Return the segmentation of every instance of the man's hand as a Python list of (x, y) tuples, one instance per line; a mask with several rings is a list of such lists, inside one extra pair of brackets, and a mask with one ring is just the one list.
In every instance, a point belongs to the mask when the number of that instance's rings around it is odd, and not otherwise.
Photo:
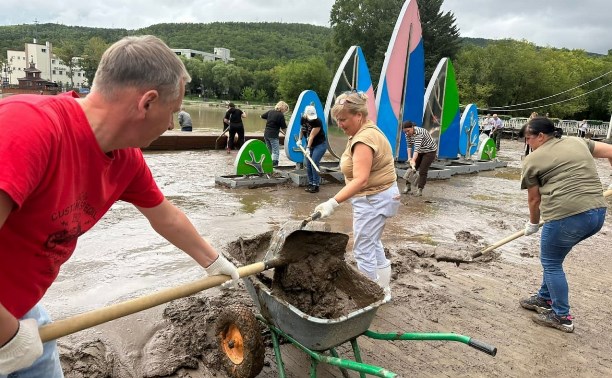
[(538, 232), (539, 228), (539, 224), (534, 224), (528, 221), (525, 226), (525, 232), (524, 234), (525, 236), (533, 234)]
[(31, 366), (43, 353), (43, 347), (38, 330), (38, 325), (35, 319), (26, 319), (19, 322), (19, 329), (12, 339), (0, 349), (0, 374), (5, 375), (18, 370)]
[(325, 218), (332, 215), (334, 211), (339, 205), (337, 201), (333, 198), (332, 198), (327, 201), (323, 203), (320, 204), (316, 207), (314, 212), (320, 212), (321, 214), (321, 218)]
[(232, 279), (222, 287), (227, 287), (226, 284), (231, 283), (231, 286), (236, 286), (240, 277), (238, 272), (236, 266), (229, 261), (223, 256), (219, 254), (218, 258), (210, 265), (208, 267), (204, 268), (209, 276), (218, 275), (226, 275), (231, 276)]

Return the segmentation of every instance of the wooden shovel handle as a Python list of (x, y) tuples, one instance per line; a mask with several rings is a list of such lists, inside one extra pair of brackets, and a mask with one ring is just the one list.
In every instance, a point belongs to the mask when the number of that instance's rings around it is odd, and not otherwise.
[[(524, 235), (526, 230), (521, 230), (503, 239), (472, 255), (472, 258), (476, 258), (497, 248)], [(602, 194), (606, 198), (612, 195), (612, 189), (606, 191)], [(540, 227), (545, 223), (542, 221), (538, 223), (538, 227)]]
[(310, 156), (310, 155), (306, 153), (306, 151), (302, 146), (299, 140), (299, 138), (296, 134), (295, 141), (296, 139), (296, 144), (302, 152), (310, 162), (318, 174), (319, 172), (320, 174), (320, 170), (317, 165)]
[[(188, 296), (213, 287), (219, 286), (231, 278), (225, 275), (211, 276), (175, 287), (162, 290), (155, 293), (94, 310), (50, 323), (39, 328), (40, 337), (43, 342), (50, 341), (109, 321), (141, 311), (151, 308), (170, 301)], [(273, 266), (275, 261), (268, 262), (260, 262), (237, 268), (241, 278), (259, 273)]]

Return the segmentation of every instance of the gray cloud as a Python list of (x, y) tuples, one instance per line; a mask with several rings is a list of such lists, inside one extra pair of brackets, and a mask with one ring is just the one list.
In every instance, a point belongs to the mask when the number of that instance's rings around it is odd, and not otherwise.
[[(209, 22), (219, 21), (292, 22), (308, 23), (325, 26), (329, 26), (329, 14), (334, 0), (283, 1), (275, 0), (178, 0), (174, 1), (160, 0), (107, 0), (99, 2), (76, 0), (63, 0), (55, 3), (44, 0), (2, 0), (0, 24), (6, 25), (32, 23), (36, 20), (40, 23), (55, 23), (95, 27), (136, 29), (158, 23)], [(523, 0), (445, 0), (442, 10), (454, 12), (462, 36), (496, 39), (508, 38), (528, 40), (538, 45), (562, 48), (579, 49), (605, 54), (612, 48), (612, 23), (608, 20), (612, 11), (612, 0), (557, 0), (553, 1)]]

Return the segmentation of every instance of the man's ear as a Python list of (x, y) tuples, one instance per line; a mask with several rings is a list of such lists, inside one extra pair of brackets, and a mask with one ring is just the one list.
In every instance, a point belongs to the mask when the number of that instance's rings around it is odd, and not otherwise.
[(155, 102), (159, 101), (159, 95), (157, 91), (155, 90), (149, 90), (142, 94), (140, 98), (139, 105), (139, 109), (145, 111), (149, 110), (150, 106)]

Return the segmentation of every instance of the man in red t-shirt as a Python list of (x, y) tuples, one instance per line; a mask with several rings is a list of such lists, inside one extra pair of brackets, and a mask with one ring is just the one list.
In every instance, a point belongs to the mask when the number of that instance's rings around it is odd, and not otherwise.
[(0, 141), (0, 266), (0, 376), (17, 371), (41, 377), (63, 377), (54, 341), (42, 345), (37, 327), (51, 320), (38, 303), (57, 276), (61, 265), (70, 257), (76, 246), (78, 237), (90, 229), (117, 200), (131, 202), (147, 218), (155, 231), (196, 260), (210, 275), (221, 274), (231, 276), (234, 283), (239, 277), (236, 267), (216, 251), (197, 231), (185, 214), (165, 199), (156, 184), (139, 148), (147, 146), (168, 129), (182, 102), (185, 85), (190, 79), (182, 61), (157, 37), (125, 37), (110, 47), (103, 55), (96, 73), (91, 93), (82, 100), (72, 93), (55, 96), (15, 95), (0, 102), (0, 123), (2, 130)]

